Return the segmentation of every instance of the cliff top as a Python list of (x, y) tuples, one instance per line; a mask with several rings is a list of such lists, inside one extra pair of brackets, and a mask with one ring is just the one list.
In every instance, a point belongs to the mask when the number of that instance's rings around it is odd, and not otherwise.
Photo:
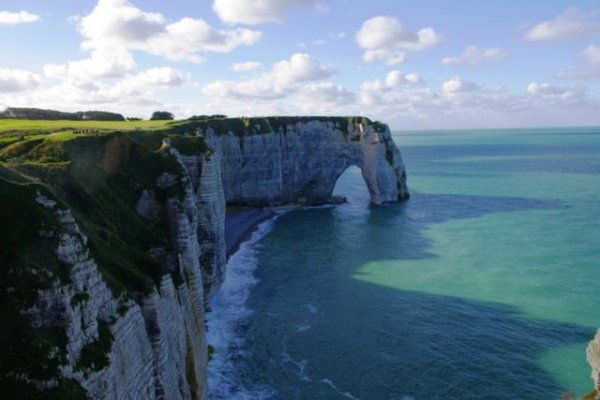
[(85, 135), (100, 135), (117, 132), (132, 133), (150, 132), (160, 136), (179, 134), (192, 134), (199, 129), (203, 131), (211, 127), (217, 134), (225, 134), (232, 133), (239, 136), (275, 132), (279, 131), (286, 132), (289, 125), (305, 122), (318, 121), (332, 123), (345, 133), (351, 124), (374, 125), (376, 130), (383, 130), (385, 125), (379, 122), (374, 122), (365, 117), (355, 116), (340, 117), (317, 116), (294, 116), (290, 117), (266, 117), (212, 118), (168, 121), (122, 121), (58, 120), (0, 119), (0, 149), (16, 142), (26, 140), (48, 139), (54, 141), (66, 141)]
[[(8, 213), (1, 219), (11, 221), (12, 230), (5, 229), (0, 238), (5, 244), (20, 237), (25, 240), (3, 248), (21, 249), (35, 232), (27, 232), (27, 220), (29, 206), (22, 210), (17, 206), (31, 203), (39, 190), (45, 191), (65, 208), (71, 209), (93, 245), (94, 257), (101, 261), (103, 272), (115, 292), (144, 293), (151, 289), (165, 271), (159, 270), (143, 255), (147, 249), (164, 245), (164, 228), (158, 224), (149, 224), (133, 212), (143, 189), (152, 190), (160, 202), (171, 196), (180, 196), (183, 189), (181, 183), (165, 189), (156, 187), (158, 176), (166, 172), (181, 177), (181, 167), (163, 144), (164, 139), (168, 138), (171, 146), (184, 155), (211, 155), (211, 150), (201, 136), (195, 136), (196, 131), (211, 128), (218, 134), (252, 135), (277, 131), (285, 132), (290, 124), (314, 121), (333, 123), (335, 127), (345, 132), (350, 124), (376, 124), (376, 130), (385, 126), (361, 117), (269, 117), (265, 118), (218, 118), (201, 120), (169, 121), (78, 121), (0, 120), (0, 202), (5, 205), (12, 201), (13, 206), (3, 208)], [(16, 252), (3, 256), (7, 266), (18, 260), (25, 252)], [(24, 199), (10, 199), (20, 193)], [(119, 254), (121, 259), (115, 260), (115, 254)]]
[[(0, 237), (0, 303), (0, 322), (12, 329), (0, 330), (0, 342), (5, 344), (0, 359), (0, 388), (27, 398), (41, 398), (38, 392), (43, 389), (48, 398), (83, 398), (87, 395), (79, 383), (61, 372), (67, 365), (86, 380), (88, 375), (107, 367), (114, 337), (109, 325), (127, 314), (159, 286), (165, 276), (170, 276), (177, 288), (191, 278), (178, 266), (179, 242), (172, 239), (175, 224), (190, 224), (195, 199), (190, 164), (198, 176), (214, 156), (203, 135), (210, 128), (218, 135), (258, 135), (271, 132), (287, 133), (294, 124), (321, 121), (339, 137), (359, 125), (369, 125), (379, 132), (386, 126), (362, 117), (300, 117), (222, 118), (217, 116), (183, 121), (109, 121), (0, 119)], [(99, 308), (94, 315), (88, 312), (99, 298), (92, 289), (98, 285), (84, 285), (80, 278), (88, 279), (91, 270), (98, 272), (106, 291), (115, 301), (109, 313), (101, 317)], [(83, 336), (64, 327), (78, 326), (81, 332), (92, 332), (77, 352), (72, 345)], [(42, 309), (40, 305), (51, 307), (51, 314)], [(88, 317), (71, 319), (71, 313)], [(61, 293), (57, 300), (48, 294)], [(349, 144), (353, 136), (345, 135)]]
[[(33, 379), (42, 381), (57, 378), (60, 366), (65, 364), (67, 336), (64, 329), (32, 326), (28, 316), (21, 311), (33, 308), (41, 290), (49, 290), (57, 282), (70, 284), (70, 268), (61, 263), (56, 253), (64, 228), (57, 219), (56, 210), (69, 210), (87, 240), (87, 246), (101, 274), (115, 297), (121, 299), (119, 313), (125, 312), (127, 299), (138, 300), (156, 287), (161, 277), (170, 273), (176, 283), (182, 280), (177, 271), (171, 271), (148, 256), (148, 250), (159, 247), (169, 251), (168, 228), (163, 220), (148, 221), (135, 212), (141, 190), (151, 191), (158, 202), (165, 202), (167, 198), (181, 198), (184, 187), (182, 167), (166, 147), (153, 151), (124, 134), (115, 133), (98, 136), (80, 136), (65, 141), (54, 137), (30, 138), (5, 146), (0, 152), (6, 162), (0, 162), (0, 217), (4, 228), (0, 230), (2, 264), (0, 268), (0, 297), (3, 301), (0, 311), (0, 321), (11, 328), (0, 331), (0, 341), (12, 348), (0, 357), (0, 375), (25, 373)], [(83, 348), (75, 370), (99, 370), (108, 364), (107, 353), (112, 340), (105, 322), (99, 321), (100, 338)], [(81, 388), (72, 380), (58, 379), (57, 386), (48, 391), (48, 398), (84, 398)], [(8, 387), (26, 397), (39, 397), (34, 386), (23, 383), (18, 386), (12, 380)], [(187, 147), (196, 146), (199, 152), (207, 150), (201, 137), (180, 137)], [(176, 177), (168, 187), (158, 187), (157, 182), (164, 173)], [(89, 300), (89, 294), (75, 293), (70, 300), (72, 306)], [(161, 142), (155, 135), (148, 135), (146, 143)], [(40, 203), (57, 204), (51, 211)]]

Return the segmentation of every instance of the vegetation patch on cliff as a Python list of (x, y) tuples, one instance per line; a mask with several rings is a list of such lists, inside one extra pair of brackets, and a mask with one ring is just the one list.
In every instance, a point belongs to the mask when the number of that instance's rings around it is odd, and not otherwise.
[[(70, 281), (70, 266), (61, 264), (56, 255), (61, 229), (54, 211), (70, 209), (81, 230), (88, 238), (87, 246), (105, 280), (117, 298), (139, 300), (156, 288), (162, 277), (169, 272), (175, 281), (180, 281), (176, 271), (171, 271), (148, 256), (148, 250), (160, 247), (169, 251), (170, 228), (164, 205), (168, 199), (181, 199), (185, 189), (185, 172), (169, 148), (161, 147), (162, 139), (168, 137), (166, 133), (149, 132), (147, 137), (136, 131), (134, 135), (116, 132), (93, 135), (42, 135), (21, 140), (0, 149), (0, 220), (5, 228), (0, 230), (3, 245), (0, 249), (0, 324), (12, 327), (0, 332), (0, 392), (15, 398), (80, 398), (84, 392), (76, 382), (60, 378), (59, 367), (66, 362), (66, 333), (63, 326), (36, 328), (25, 311), (35, 306), (40, 292)], [(84, 347), (77, 367), (85, 371), (98, 370), (107, 365), (112, 336), (106, 322), (99, 321), (99, 339)], [(163, 210), (159, 219), (150, 221), (137, 213), (136, 205), (143, 190), (153, 190)], [(201, 137), (180, 137), (172, 139), (173, 147), (185, 154), (206, 154), (209, 150)], [(76, 293), (70, 300), (71, 306), (76, 307), (90, 299), (86, 293)], [(158, 186), (159, 177), (166, 173), (176, 177), (172, 183), (163, 187)], [(38, 202), (42, 196), (57, 204), (49, 209)], [(35, 382), (54, 382), (41, 390)], [(142, 143), (151, 144), (152, 150)]]
[(96, 340), (89, 343), (82, 349), (79, 360), (76, 365), (75, 369), (86, 373), (92, 371), (98, 371), (108, 366), (109, 362), (108, 355), (112, 346), (114, 339), (108, 323), (104, 321), (98, 320), (98, 330), (99, 336)]
[[(87, 246), (103, 277), (115, 296), (121, 299), (118, 313), (124, 313), (131, 299), (139, 301), (156, 288), (165, 274), (171, 274), (175, 282), (182, 282), (177, 272), (149, 256), (149, 250), (160, 248), (171, 254), (169, 217), (166, 210), (167, 201), (182, 200), (189, 183), (185, 181), (186, 173), (170, 149), (175, 149), (184, 156), (202, 155), (209, 156), (211, 152), (202, 135), (209, 127), (218, 135), (233, 134), (243, 136), (288, 131), (293, 124), (317, 121), (329, 123), (346, 133), (351, 124), (373, 124), (370, 120), (360, 117), (302, 117), (224, 118), (220, 116), (186, 121), (39, 121), (0, 119), (0, 220), (5, 228), (0, 230), (3, 245), (0, 249), (0, 323), (11, 330), (0, 330), (0, 345), (7, 351), (0, 352), (0, 392), (11, 397), (40, 397), (35, 383), (52, 380), (56, 385), (43, 391), (43, 395), (51, 394), (56, 398), (79, 398), (84, 392), (76, 382), (60, 378), (59, 367), (66, 362), (66, 335), (63, 327), (35, 328), (26, 311), (34, 306), (40, 292), (56, 285), (70, 283), (70, 266), (59, 263), (56, 253), (61, 227), (56, 218), (55, 209), (70, 210), (83, 234), (88, 238)], [(77, 367), (80, 371), (98, 370), (106, 366), (113, 339), (107, 322), (99, 321), (99, 338), (83, 348)], [(157, 217), (147, 218), (136, 211), (143, 193), (150, 193), (159, 208)], [(78, 307), (90, 300), (86, 293), (76, 293), (69, 300), (71, 307)], [(39, 194), (57, 203), (56, 208), (49, 209), (38, 203)], [(158, 182), (166, 175), (169, 181), (165, 186)]]
[(239, 136), (243, 136), (279, 132), (286, 133), (292, 125), (299, 123), (318, 122), (330, 123), (342, 132), (347, 133), (350, 125), (370, 125), (378, 132), (382, 132), (385, 128), (385, 124), (359, 116), (305, 116), (283, 117), (279, 116), (226, 118), (222, 115), (208, 115), (206, 116), (196, 116), (187, 120), (113, 121), (67, 120), (46, 120), (0, 119), (0, 148), (28, 139), (38, 139), (67, 140), (72, 139), (77, 136), (96, 136), (118, 132), (127, 132), (131, 137), (149, 144), (151, 149), (159, 149), (162, 138), (167, 137), (196, 136), (197, 132), (205, 133), (210, 127), (218, 136), (231, 133)]
[(33, 328), (29, 317), (22, 312), (32, 307), (37, 299), (38, 291), (48, 289), (56, 279), (66, 280), (63, 267), (58, 263), (54, 251), (58, 243), (58, 238), (45, 236), (58, 228), (53, 213), (39, 205), (36, 200), (39, 194), (50, 195), (46, 187), (29, 181), (22, 176), (0, 165), (0, 217), (3, 227), (0, 231), (0, 239), (4, 245), (0, 249), (0, 325), (11, 329), (0, 329), (0, 391), (6, 398), (85, 398), (83, 390), (75, 381), (60, 379), (56, 381), (56, 385), (40, 394), (34, 382), (48, 380), (58, 376), (58, 368), (64, 361), (66, 342), (66, 334), (62, 328)]
[[(168, 217), (164, 215), (157, 221), (150, 221), (136, 213), (136, 205), (144, 189), (152, 190), (156, 195), (156, 200), (163, 204), (170, 197), (182, 198), (185, 184), (181, 179), (185, 174), (181, 166), (167, 148), (161, 147), (163, 139), (170, 138), (172, 146), (184, 155), (209, 154), (210, 150), (201, 137), (191, 137), (178, 136), (156, 131), (134, 131), (64, 137), (59, 140), (53, 135), (26, 139), (0, 149), (0, 161), (4, 161), (4, 171), (25, 181), (40, 181), (71, 210), (84, 234), (88, 236), (90, 250), (111, 289), (118, 295), (124, 292), (134, 298), (150, 292), (168, 271), (146, 255), (147, 250), (158, 247), (168, 248)], [(157, 186), (157, 179), (166, 172), (177, 178), (173, 185), (161, 188)]]

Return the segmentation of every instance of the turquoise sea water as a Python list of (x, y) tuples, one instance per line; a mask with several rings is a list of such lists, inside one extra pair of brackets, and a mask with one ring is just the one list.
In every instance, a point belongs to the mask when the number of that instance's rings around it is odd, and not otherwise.
[(350, 168), (339, 180), (335, 193), (347, 196), (350, 202), (336, 207), (293, 211), (263, 225), (232, 259), (223, 291), (213, 300), (213, 313), (209, 313), (209, 341), (216, 348), (209, 372), (210, 397), (216, 399), (557, 399), (567, 389), (581, 395), (593, 389), (584, 349), (600, 324), (598, 288), (600, 269), (600, 129), (571, 128), (395, 133), (394, 138), (404, 157), (412, 198), (404, 203), (372, 207), (359, 170)]

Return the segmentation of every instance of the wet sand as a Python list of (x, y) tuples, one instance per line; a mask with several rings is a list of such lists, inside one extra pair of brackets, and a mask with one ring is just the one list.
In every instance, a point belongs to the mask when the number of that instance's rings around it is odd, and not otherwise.
[(227, 212), (225, 220), (225, 235), (226, 255), (227, 259), (238, 250), (241, 243), (250, 238), (251, 235), (260, 223), (274, 217), (276, 213), (269, 209), (253, 209), (245, 209)]

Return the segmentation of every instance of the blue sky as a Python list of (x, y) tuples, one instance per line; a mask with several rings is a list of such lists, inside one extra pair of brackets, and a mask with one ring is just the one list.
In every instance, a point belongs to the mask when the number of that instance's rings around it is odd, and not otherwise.
[(231, 115), (253, 115), (360, 114), (389, 123), (393, 128), (410, 129), (577, 125), (599, 125), (600, 71), (600, 1), (531, 0), (527, 1), (425, 0), (417, 2), (383, 0), (361, 1), (337, 0), (207, 0), (203, 1), (111, 0), (1, 0), (0, 5), (0, 106), (28, 106), (76, 110), (99, 109), (117, 111), (132, 116), (146, 117), (155, 109), (169, 109), (182, 118), (193, 114), (220, 113)]

